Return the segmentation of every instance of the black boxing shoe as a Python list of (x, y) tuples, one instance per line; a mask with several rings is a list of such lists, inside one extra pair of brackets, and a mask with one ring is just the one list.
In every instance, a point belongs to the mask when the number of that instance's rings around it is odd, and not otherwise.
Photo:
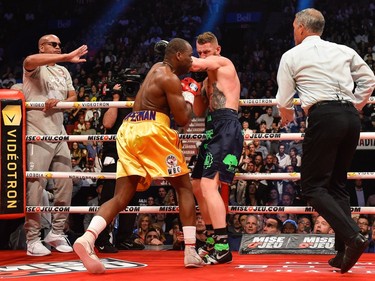
[(341, 267), (341, 273), (345, 273), (347, 272), (353, 267), (369, 244), (369, 241), (361, 234), (359, 233), (353, 237), (349, 242), (346, 248)]
[(329, 260), (328, 259), (328, 264), (332, 267), (339, 268), (341, 269), (343, 259), (345, 252), (346, 251), (338, 251), (335, 257), (334, 257)]

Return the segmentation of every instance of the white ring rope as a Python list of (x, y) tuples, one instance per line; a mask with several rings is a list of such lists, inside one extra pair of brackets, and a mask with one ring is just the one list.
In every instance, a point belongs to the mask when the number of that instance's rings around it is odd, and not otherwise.
[[(116, 179), (115, 173), (105, 173), (83, 172), (63, 172), (41, 171), (26, 171), (26, 178), (48, 178), (71, 179)], [(300, 180), (300, 173), (295, 172), (293, 173), (235, 173), (235, 179), (254, 180), (284, 180), (282, 179), (291, 180)], [(375, 172), (347, 172), (347, 178), (351, 180), (360, 179), (375, 179)], [(162, 180), (165, 178), (154, 178), (154, 180)]]
[[(228, 206), (228, 213), (234, 213), (275, 214), (280, 213), (301, 214), (305, 213), (308, 214), (316, 213), (314, 209), (308, 206), (303, 207), (287, 206)], [(116, 179), (116, 173), (61, 172), (26, 171), (26, 178), (33, 178), (88, 179)], [(101, 141), (115, 141), (117, 135), (26, 135), (26, 142), (35, 142), (44, 141), (48, 142), (77, 141), (77, 142), (94, 140)], [(99, 210), (100, 206), (26, 206), (26, 212), (31, 213), (95, 213)], [(113, 107), (132, 108), (134, 103), (133, 101), (109, 101), (107, 102), (102, 101), (98, 102), (59, 102), (54, 108), (60, 109), (83, 108), (109, 108)], [(235, 179), (254, 180), (300, 180), (300, 173), (236, 173)], [(121, 213), (179, 213), (179, 206), (127, 206)], [(300, 140), (304, 138), (304, 133), (252, 133), (249, 139), (268, 140)], [(240, 101), (239, 106), (259, 106), (276, 105), (276, 99), (246, 99)], [(375, 172), (347, 172), (347, 179), (375, 179)], [(351, 213), (375, 214), (375, 207), (351, 207)], [(180, 134), (180, 140), (201, 140), (205, 138), (205, 134)], [(45, 106), (45, 102), (26, 102), (26, 109), (43, 109)], [(361, 132), (360, 139), (375, 139), (375, 133), (369, 132)], [(169, 183), (162, 178), (154, 178), (154, 180), (163, 180), (157, 183), (162, 186)], [(369, 97), (368, 104), (375, 104), (375, 97)], [(293, 99), (293, 105), (300, 105), (300, 99)], [(200, 211), (197, 205), (195, 210)]]
[[(317, 212), (312, 207), (306, 206), (228, 206), (228, 212), (231, 213), (265, 214), (276, 214), (280, 213), (297, 214), (311, 214)], [(99, 210), (100, 206), (27, 206), (25, 210), (29, 213), (95, 213)], [(127, 206), (121, 213), (179, 213), (179, 206)], [(351, 207), (351, 213), (375, 214), (375, 207)], [(196, 205), (196, 211), (199, 212), (199, 207)]]
[[(66, 141), (70, 142), (79, 141), (77, 142), (86, 141), (94, 141), (92, 140), (101, 141), (116, 141), (116, 135), (112, 134), (110, 135), (26, 135), (26, 142), (41, 142), (39, 141), (48, 142), (57, 142)], [(302, 140), (304, 137), (304, 133), (249, 133), (249, 139), (266, 140)], [(194, 140), (196, 141), (205, 139), (205, 134), (179, 134), (180, 140)], [(375, 139), (375, 132), (360, 132), (360, 139)]]
[[(54, 108), (60, 109), (83, 108), (101, 108), (122, 107), (129, 108), (133, 107), (134, 101), (100, 101), (98, 102), (59, 102)], [(276, 105), (276, 99), (242, 99), (238, 102), (240, 106), (259, 106)], [(43, 109), (45, 106), (45, 102), (26, 102), (26, 109)], [(368, 104), (375, 104), (375, 97), (371, 96), (368, 101)], [(300, 105), (300, 99), (296, 98), (292, 100), (294, 105)]]

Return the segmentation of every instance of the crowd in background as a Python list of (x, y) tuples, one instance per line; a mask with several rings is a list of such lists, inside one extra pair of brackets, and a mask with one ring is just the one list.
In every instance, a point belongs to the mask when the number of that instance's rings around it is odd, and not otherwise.
[[(177, 37), (183, 38), (195, 45), (194, 38), (209, 15), (214, 15), (221, 0), (163, 1), (135, 1), (115, 18), (103, 17), (105, 5), (96, 0), (62, 1), (59, 13), (46, 2), (36, 0), (19, 7), (10, 1), (0, 1), (0, 88), (8, 88), (17, 83), (22, 83), (22, 60), (31, 51), (25, 47), (14, 48), (15, 43), (27, 44), (32, 29), (39, 36), (50, 29), (62, 38), (65, 53), (82, 44), (88, 44), (90, 51), (85, 64), (65, 65), (70, 71), (79, 101), (92, 101), (111, 100), (112, 87), (117, 83), (123, 84), (123, 95), (133, 95), (139, 80), (129, 81), (129, 75), (145, 75), (153, 64), (161, 58), (153, 51), (156, 42)], [(292, 47), (293, 35), (290, 29), (297, 7), (297, 1), (285, 0), (264, 11), (264, 16), (278, 15), (282, 20), (280, 25), (269, 28), (268, 32), (260, 33), (261, 24), (252, 24), (241, 38), (236, 32), (231, 35), (234, 27), (221, 21), (213, 31), (217, 36), (223, 48), (222, 53), (234, 62), (240, 78), (242, 99), (274, 99), (277, 91), (276, 74), (281, 54)], [(300, 107), (296, 107), (296, 119), (286, 127), (280, 127), (278, 111), (275, 106), (247, 106), (238, 109), (245, 139), (242, 156), (238, 168), (239, 173), (253, 173), (298, 172), (301, 165), (302, 144), (300, 140), (279, 141), (275, 140), (260, 141), (250, 139), (250, 134), (255, 132), (290, 133), (303, 133), (306, 127), (306, 118)], [(328, 23), (322, 39), (347, 45), (355, 49), (375, 72), (375, 1), (337, 1), (317, 0), (314, 5), (323, 12)], [(230, 188), (229, 204), (241, 206), (305, 206), (306, 202), (301, 197), (299, 180), (250, 180), (235, 180)], [(228, 218), (228, 227), (233, 234), (250, 233), (279, 233), (289, 231), (296, 233), (333, 233), (319, 217), (287, 215), (267, 216), (230, 214)], [(179, 247), (178, 214), (152, 214), (146, 217), (140, 214), (135, 231), (135, 239), (141, 239), (146, 244), (149, 229), (156, 230), (157, 240)], [(65, 123), (68, 134), (92, 135), (104, 134), (100, 109), (80, 108), (65, 111)], [(100, 172), (102, 167), (101, 156), (102, 141), (70, 142), (73, 172)], [(95, 197), (100, 196), (100, 187), (91, 179), (75, 179), (72, 204), (78, 206), (90, 204)], [(146, 194), (142, 205), (176, 205), (177, 198), (173, 190), (166, 187), (154, 187)], [(82, 28), (68, 30), (48, 27), (49, 19), (54, 18), (84, 20), (89, 14), (93, 23)], [(372, 104), (368, 104), (361, 113), (362, 131), (375, 131), (375, 112)], [(88, 218), (83, 215), (76, 215), (67, 226), (67, 232), (81, 233)], [(365, 215), (356, 218), (358, 224), (369, 237), (375, 238), (374, 230), (370, 234), (370, 227), (375, 221)], [(225, 8), (235, 10), (241, 6), (239, 1), (231, 1)], [(366, 196), (366, 201), (374, 199), (370, 191)], [(127, 1), (112, 1), (121, 6)], [(202, 224), (202, 218), (198, 217), (197, 226)], [(23, 36), (23, 40), (13, 38)], [(373, 203), (363, 202), (369, 206)], [(45, 16), (48, 10), (49, 17)]]

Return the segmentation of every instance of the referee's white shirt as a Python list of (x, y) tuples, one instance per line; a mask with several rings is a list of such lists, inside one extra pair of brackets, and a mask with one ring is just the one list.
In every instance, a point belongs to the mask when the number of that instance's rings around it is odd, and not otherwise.
[[(341, 45), (323, 40), (317, 35), (306, 37), (301, 43), (283, 54), (280, 63), (277, 76), (278, 88), (276, 99), (281, 115), (290, 117), (294, 113), (293, 102), (293, 98), (297, 90), (300, 99), (302, 107), (306, 113), (311, 106), (317, 102), (329, 100), (347, 100), (353, 103), (355, 107), (359, 110), (366, 104), (375, 87), (375, 77), (373, 72), (363, 59), (358, 55), (356, 51), (344, 45)], [(356, 86), (353, 92), (355, 82)]]

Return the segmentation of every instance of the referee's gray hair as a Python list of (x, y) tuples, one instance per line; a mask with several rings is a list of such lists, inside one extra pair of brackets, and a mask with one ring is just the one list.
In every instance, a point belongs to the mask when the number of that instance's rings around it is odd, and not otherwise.
[(324, 28), (325, 24), (325, 20), (323, 14), (319, 11), (313, 8), (308, 8), (297, 12), (295, 18), (296, 18), (296, 22), (297, 24), (301, 24), (307, 29), (314, 33), (316, 33), (320, 35), (322, 35)]

